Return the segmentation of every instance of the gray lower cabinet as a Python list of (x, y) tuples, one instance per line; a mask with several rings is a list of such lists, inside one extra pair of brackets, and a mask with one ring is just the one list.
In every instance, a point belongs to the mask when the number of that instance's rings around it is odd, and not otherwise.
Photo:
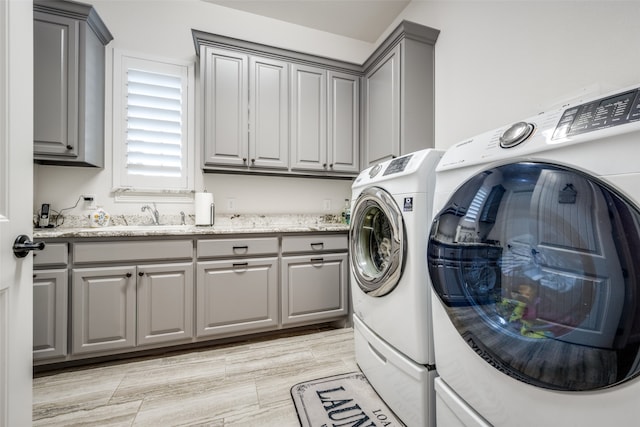
[(347, 280), (348, 268), (348, 253), (330, 253), (326, 254), (282, 257), (282, 325), (295, 325), (312, 323), (320, 321), (343, 317), (348, 314)]
[(92, 6), (76, 2), (35, 0), (34, 5), (34, 160), (39, 163), (65, 165), (104, 167), (105, 55), (105, 46), (113, 37)]
[(81, 268), (72, 270), (72, 350), (73, 354), (79, 354), (110, 350), (134, 348), (136, 343), (135, 335), (136, 331), (136, 266), (118, 266), (116, 267)]
[(193, 263), (167, 263), (130, 266), (98, 267), (72, 269), (72, 284), (73, 354), (132, 348), (139, 346), (190, 339), (193, 335)]
[(267, 258), (228, 260), (197, 262), (197, 333), (197, 337), (235, 335), (245, 332), (255, 332), (278, 328), (278, 290), (277, 257)]
[(110, 352), (163, 343), (189, 342), (193, 336), (194, 274), (192, 240), (154, 240), (146, 239), (134, 241), (100, 241), (73, 243), (72, 248), (74, 267), (71, 274), (72, 298), (71, 306), (72, 326), (72, 354), (79, 355), (100, 352)]
[(122, 240), (79, 239), (68, 242), (47, 242), (45, 250), (34, 253), (34, 318), (33, 351), (34, 363), (39, 365), (119, 354), (174, 345), (186, 344), (344, 319), (348, 317), (348, 238), (346, 233), (284, 234), (209, 237), (151, 238), (129, 238)]
[(283, 236), (282, 249), (283, 255), (281, 263), (281, 288), (282, 322), (283, 326), (292, 326), (342, 318), (348, 315), (349, 306), (348, 301), (348, 260), (347, 245), (348, 241), (346, 235)]
[(137, 346), (143, 345), (176, 341), (193, 338), (194, 273), (193, 262), (179, 263), (152, 265), (143, 265), (137, 267), (138, 280), (137, 285)]
[(256, 238), (218, 239), (204, 239), (197, 242), (196, 329), (197, 337), (227, 336), (276, 329), (279, 323), (278, 288), (278, 256), (279, 245), (277, 237), (254, 237)]
[(34, 360), (46, 359), (64, 356), (67, 354), (67, 308), (68, 286), (68, 269), (53, 269), (51, 270), (40, 270), (34, 271), (33, 288), (33, 356)]
[(43, 251), (34, 252), (33, 295), (33, 360), (37, 361), (60, 358), (67, 355), (68, 283), (68, 271), (67, 267), (68, 255), (68, 248), (66, 243), (48, 243)]

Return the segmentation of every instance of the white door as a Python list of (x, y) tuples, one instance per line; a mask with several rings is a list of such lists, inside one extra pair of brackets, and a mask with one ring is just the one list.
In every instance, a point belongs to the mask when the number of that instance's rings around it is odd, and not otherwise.
[(31, 426), (32, 415), (32, 254), (20, 259), (14, 256), (12, 248), (14, 240), (21, 234), (31, 236), (32, 231), (33, 155), (33, 20), (32, 1), (18, 0), (0, 0), (0, 427), (11, 426)]

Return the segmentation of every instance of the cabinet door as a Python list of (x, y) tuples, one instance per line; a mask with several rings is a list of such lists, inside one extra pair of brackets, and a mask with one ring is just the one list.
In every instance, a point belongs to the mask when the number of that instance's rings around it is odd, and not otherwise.
[(289, 88), (288, 84), (289, 74), (288, 64), (284, 62), (260, 57), (250, 57), (250, 106), (249, 121), (250, 125), (249, 152), (249, 167), (261, 167), (287, 169), (289, 165), (288, 149), (289, 145), (289, 106), (288, 102)]
[(201, 50), (201, 81), (204, 97), (204, 111), (203, 115), (204, 129), (204, 164), (235, 166), (247, 166), (248, 155), (248, 56), (237, 52), (205, 46)]
[(365, 139), (368, 166), (400, 155), (400, 67), (401, 43), (394, 48), (365, 76)]
[(78, 157), (78, 87), (79, 21), (60, 16), (34, 12), (34, 155), (58, 155), (68, 157)]
[(199, 262), (197, 266), (196, 309), (197, 337), (232, 335), (242, 332), (251, 332), (277, 328), (278, 322), (278, 291), (277, 258), (245, 259), (234, 261), (221, 261)]
[(98, 351), (131, 348), (135, 346), (136, 296), (136, 285), (135, 267), (113, 267), (73, 269), (72, 274), (72, 350), (74, 354), (88, 353)]
[(348, 278), (348, 257), (346, 252), (338, 254), (324, 254), (286, 257), (282, 258), (282, 299), (283, 325), (295, 325), (305, 323), (311, 323), (346, 316), (348, 312), (347, 290)]
[(348, 74), (329, 71), (328, 76), (329, 87), (328, 96), (328, 167), (328, 171), (359, 173), (359, 167), (359, 77)]
[(67, 355), (67, 302), (68, 288), (67, 269), (56, 269), (52, 270), (35, 270), (33, 282), (33, 359), (37, 360), (63, 356)]
[(327, 169), (326, 109), (327, 94), (326, 89), (326, 70), (319, 68), (295, 64), (292, 67), (292, 76), (291, 97), (292, 101), (291, 112), (291, 170), (306, 170), (323, 171)]
[(137, 344), (140, 345), (171, 341), (188, 339), (193, 337), (193, 308), (194, 304), (193, 293), (194, 283), (192, 263), (177, 263), (173, 264), (153, 265), (138, 266), (137, 301)]

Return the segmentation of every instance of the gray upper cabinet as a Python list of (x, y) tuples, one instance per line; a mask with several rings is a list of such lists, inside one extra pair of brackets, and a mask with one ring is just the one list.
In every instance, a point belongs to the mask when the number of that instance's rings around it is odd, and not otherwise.
[(292, 139), (291, 144), (292, 160), (291, 169), (330, 172), (358, 173), (359, 169), (359, 84), (360, 78), (356, 75), (295, 64), (292, 68)]
[(105, 52), (105, 46), (114, 38), (92, 6), (74, 2), (34, 0), (34, 159), (37, 163), (63, 165), (104, 167)]
[(204, 96), (204, 110), (203, 114), (204, 130), (204, 165), (246, 166), (248, 146), (248, 56), (237, 52), (217, 48), (205, 47), (201, 53), (201, 79)]
[(366, 96), (365, 111), (365, 136), (367, 143), (367, 161), (368, 165), (400, 155), (400, 133), (399, 129), (400, 115), (400, 77), (399, 73), (400, 67), (400, 45), (397, 45), (380, 60), (367, 74), (364, 79)]
[[(223, 170), (271, 172), (283, 174), (350, 178), (356, 176), (361, 169), (382, 161), (422, 149), (434, 147), (434, 46), (439, 34), (438, 30), (403, 20), (362, 65), (343, 62), (208, 33), (192, 29), (196, 52), (200, 55), (202, 92), (204, 101), (205, 170)], [(229, 65), (216, 64), (212, 56), (225, 55), (220, 61), (231, 61)], [(288, 105), (285, 83), (289, 78)], [(251, 138), (248, 152), (246, 138)], [(251, 59), (254, 55), (264, 60)]]
[(353, 177), (359, 172), (360, 160), (360, 79), (363, 71), (359, 65), (314, 56), (193, 30), (194, 41), (200, 58), (200, 80), (203, 110), (204, 158), (203, 167), (205, 171), (234, 171), (321, 176)]
[(265, 168), (288, 169), (288, 64), (268, 58), (247, 55), (237, 51), (206, 46), (201, 51), (201, 75), (204, 94), (204, 167)]
[(327, 82), (326, 71), (320, 68), (295, 64), (292, 68), (292, 120), (291, 133), (292, 169), (305, 170), (316, 170), (323, 171), (327, 168), (326, 131), (327, 112), (326, 107), (327, 98), (326, 93)]
[(327, 133), (328, 167), (331, 171), (357, 174), (360, 169), (360, 88), (360, 77), (356, 75), (343, 73), (335, 71), (328, 71), (328, 98)]
[(439, 31), (431, 28), (409, 22), (404, 20), (376, 51), (364, 65), (365, 70), (364, 85), (364, 125), (365, 167), (379, 162), (415, 151), (435, 147), (434, 122), (434, 47)]
[(289, 63), (269, 58), (251, 56), (250, 60), (249, 77), (249, 98), (250, 102), (249, 119), (249, 166), (280, 169), (287, 169), (289, 164), (289, 98)]

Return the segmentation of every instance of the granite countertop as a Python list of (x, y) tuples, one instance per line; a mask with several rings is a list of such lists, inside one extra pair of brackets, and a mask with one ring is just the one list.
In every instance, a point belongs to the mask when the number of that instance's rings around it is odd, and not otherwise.
[(338, 216), (334, 215), (236, 215), (216, 217), (214, 226), (197, 226), (193, 224), (182, 225), (173, 218), (161, 218), (161, 225), (153, 225), (143, 222), (136, 222), (139, 216), (131, 217), (120, 216), (112, 219), (109, 225), (104, 227), (88, 227), (83, 218), (74, 218), (70, 220), (65, 220), (66, 224), (55, 228), (34, 228), (33, 238), (84, 238), (107, 237), (182, 236), (269, 233), (318, 232), (345, 232), (349, 230), (349, 225), (340, 222)]

